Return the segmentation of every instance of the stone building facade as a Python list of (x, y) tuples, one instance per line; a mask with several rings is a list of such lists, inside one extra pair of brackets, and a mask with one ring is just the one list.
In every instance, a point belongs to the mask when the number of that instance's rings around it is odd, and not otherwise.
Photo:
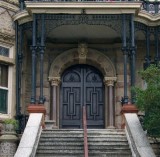
[[(121, 128), (122, 124), (122, 105), (132, 103), (131, 85), (145, 86), (145, 84), (138, 75), (138, 71), (144, 68), (144, 63), (149, 64), (154, 61), (157, 56), (159, 61), (159, 44), (154, 44), (159, 42), (159, 17), (156, 13), (156, 9), (151, 15), (150, 10), (145, 10), (145, 3), (137, 1), (132, 3), (128, 1), (122, 2), (93, 2), (93, 7), (86, 3), (82, 3), (70, 2), (65, 4), (56, 2), (44, 2), (38, 1), (37, 3), (26, 1), (27, 2), (20, 1), (19, 6), (16, 2), (10, 1), (1, 1), (0, 6), (0, 46), (8, 49), (10, 56), (6, 56), (0, 52), (0, 65), (5, 65), (8, 69), (8, 81), (7, 88), (0, 84), (0, 90), (8, 90), (7, 95), (5, 100), (1, 98), (2, 103), (0, 117), (5, 118), (21, 115), (28, 115), (27, 106), (40, 104), (45, 106), (46, 112), (46, 120), (53, 120), (56, 127), (61, 128), (64, 115), (62, 111), (66, 112), (62, 104), (64, 91), (63, 90), (63, 77), (65, 73), (70, 67), (70, 71), (75, 71), (74, 66), (82, 67), (85, 65), (101, 74), (101, 83), (103, 87), (102, 91), (103, 109), (97, 109), (93, 114), (96, 118), (98, 110), (103, 111), (103, 128), (113, 127), (117, 128)], [(83, 92), (77, 95), (81, 98), (76, 98), (76, 91), (74, 98), (70, 98), (69, 101), (75, 101), (79, 99), (85, 99), (80, 96)], [(93, 96), (96, 91), (92, 92), (93, 99), (100, 99), (100, 97)], [(68, 112), (72, 112), (75, 105), (70, 107)], [(133, 85), (132, 83), (133, 77), (136, 78)], [(134, 22), (134, 28), (131, 27), (132, 22)], [(136, 61), (133, 68), (132, 62)], [(126, 99), (124, 104), (122, 97)], [(90, 110), (96, 110), (92, 106)], [(158, 37), (155, 35), (157, 30)], [(4, 96), (3, 91), (0, 95)], [(126, 18), (123, 22), (123, 16)], [(92, 102), (98, 108), (96, 103)], [(132, 52), (135, 59), (133, 60)], [(97, 84), (92, 80), (93, 84)], [(154, 3), (152, 5), (157, 6)], [(72, 81), (74, 87), (74, 81)]]

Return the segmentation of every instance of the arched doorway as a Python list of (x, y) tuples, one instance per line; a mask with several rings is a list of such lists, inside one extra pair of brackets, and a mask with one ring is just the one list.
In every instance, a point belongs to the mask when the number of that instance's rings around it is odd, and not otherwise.
[(94, 67), (89, 65), (85, 65), (79, 64), (70, 67), (66, 69), (62, 75), (61, 82), (61, 88), (60, 93), (61, 91), (60, 112), (60, 127), (63, 128), (82, 128), (82, 106), (84, 105), (86, 106), (87, 118), (87, 122), (88, 128), (104, 128), (104, 110), (105, 112), (104, 105), (104, 92), (103, 77), (100, 71)]
[(49, 74), (49, 78), (48, 76), (50, 83), (51, 87), (50, 114), (50, 120), (54, 120), (54, 127), (59, 128), (61, 127), (60, 120), (61, 122), (61, 114), (60, 116), (61, 111), (61, 107), (60, 105), (62, 97), (61, 90), (60, 92), (62, 81), (62, 77), (67, 69), (75, 65), (90, 65), (90, 67), (96, 67), (100, 72), (102, 76), (103, 73), (103, 80), (105, 88), (104, 96), (105, 102), (104, 106), (105, 112), (104, 111), (105, 122), (104, 127), (107, 128), (113, 128), (115, 125), (115, 109), (114, 111), (115, 104), (114, 99), (115, 95), (114, 94), (114, 90), (115, 82), (117, 78), (116, 75), (116, 71), (114, 66), (111, 60), (106, 56), (100, 52), (96, 50), (88, 48), (86, 48), (88, 53), (84, 53), (83, 49), (75, 48), (68, 50), (56, 57), (54, 61), (52, 63), (50, 67)]

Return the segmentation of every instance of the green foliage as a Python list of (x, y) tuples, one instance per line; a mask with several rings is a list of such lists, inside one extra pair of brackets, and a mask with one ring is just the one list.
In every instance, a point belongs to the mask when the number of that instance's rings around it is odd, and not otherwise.
[(4, 124), (11, 124), (16, 128), (18, 128), (18, 121), (14, 119), (5, 119), (4, 122)]
[(135, 95), (136, 93), (136, 104), (139, 110), (143, 111), (145, 112), (144, 123), (144, 128), (147, 129), (147, 130), (150, 135), (160, 137), (160, 71), (159, 67), (155, 66), (156, 65), (152, 65), (143, 71), (140, 71), (139, 73), (144, 81), (146, 82), (147, 86), (147, 88), (143, 90), (143, 89), (136, 87), (134, 89)]

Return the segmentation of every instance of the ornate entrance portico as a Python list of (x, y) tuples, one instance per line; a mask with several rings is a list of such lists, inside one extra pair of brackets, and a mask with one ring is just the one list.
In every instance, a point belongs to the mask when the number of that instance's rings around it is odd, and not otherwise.
[(116, 126), (115, 125), (114, 118), (115, 120), (115, 114), (114, 93), (114, 83), (116, 80), (116, 74), (114, 66), (109, 58), (107, 57), (103, 54), (96, 50), (88, 48), (86, 44), (79, 44), (79, 49), (75, 48), (64, 52), (60, 55), (52, 62), (49, 73), (49, 80), (51, 84), (52, 96), (51, 95), (52, 99), (50, 106), (50, 118), (55, 122), (55, 126), (59, 127), (59, 122), (60, 114), (59, 116), (60, 110), (60, 101), (59, 103), (60, 97), (60, 88), (61, 76), (64, 71), (64, 70), (73, 65), (78, 64), (85, 64), (90, 65), (97, 68), (102, 73), (104, 78), (105, 92), (105, 106), (104, 104), (105, 112), (105, 128), (112, 127)]

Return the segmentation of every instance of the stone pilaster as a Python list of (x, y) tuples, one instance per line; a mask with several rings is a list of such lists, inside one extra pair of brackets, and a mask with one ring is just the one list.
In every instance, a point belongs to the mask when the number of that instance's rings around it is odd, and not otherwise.
[(108, 99), (104, 101), (107, 102), (107, 106), (106, 104), (107, 110), (106, 110), (107, 112), (105, 113), (107, 121), (106, 127), (109, 128), (114, 128), (115, 126), (115, 112), (114, 97), (114, 84), (117, 79), (116, 77), (106, 77), (104, 78), (105, 88), (107, 88), (105, 98), (106, 99)]
[(50, 120), (53, 120), (54, 126), (54, 127), (58, 127), (59, 111), (58, 112), (59, 106), (58, 108), (59, 104), (59, 87), (61, 80), (60, 82), (60, 77), (50, 77), (49, 80), (51, 84), (52, 96), (52, 100), (50, 106)]

